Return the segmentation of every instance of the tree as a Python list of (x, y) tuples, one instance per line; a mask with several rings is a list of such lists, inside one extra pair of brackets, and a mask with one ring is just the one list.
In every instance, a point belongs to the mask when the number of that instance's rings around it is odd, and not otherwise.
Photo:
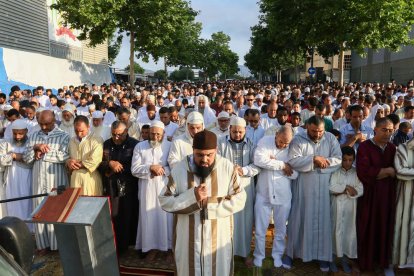
[[(125, 35), (129, 36), (130, 44), (130, 67), (134, 67), (134, 59), (136, 51), (139, 57), (147, 60), (151, 54), (156, 61), (165, 54), (159, 50), (161, 45), (171, 45), (181, 27), (186, 25), (194, 20), (197, 13), (191, 9), (188, 2), (184, 0), (165, 0), (161, 1), (145, 0), (136, 1), (122, 0), (84, 0), (80, 1), (66, 0), (58, 0), (51, 7), (59, 11), (65, 23), (76, 29), (80, 30), (79, 40), (89, 39), (90, 46), (94, 46), (103, 42), (117, 32), (121, 36)], [(135, 79), (133, 70), (130, 70), (130, 82), (133, 83)]]
[(122, 41), (122, 36), (119, 36), (115, 37), (115, 35), (111, 35), (113, 36), (109, 39), (108, 46), (108, 61), (109, 65), (113, 65), (115, 62), (115, 60), (119, 53), (121, 47)]
[[(143, 74), (145, 73), (145, 69), (138, 64), (139, 63), (134, 62), (134, 73), (137, 74)], [(130, 70), (130, 65), (129, 65), (125, 67), (124, 70), (129, 72)]]
[(179, 70), (174, 70), (170, 75), (170, 79), (174, 81), (192, 80), (194, 79), (194, 73), (191, 69), (187, 68), (182, 68)]
[(295, 49), (290, 45), (283, 44), (278, 40), (274, 41), (275, 38), (270, 35), (269, 28), (259, 25), (252, 27), (251, 47), (249, 51), (245, 56), (245, 64), (256, 76), (271, 75), (281, 70), (287, 70), (285, 69), (295, 68), (295, 81), (297, 81), (297, 65), (304, 62), (304, 56), (305, 50), (299, 47)]
[(199, 60), (198, 67), (202, 68), (205, 77), (214, 77), (220, 72), (224, 74), (230, 75), (234, 74), (238, 72), (238, 55), (232, 51), (229, 46), (230, 37), (222, 32), (220, 32), (211, 34), (211, 39), (202, 40), (199, 46), (200, 59)]
[(154, 77), (158, 79), (159, 80), (166, 80), (168, 75), (167, 76), (167, 71), (163, 70), (159, 70), (154, 73)]
[(293, 0), (289, 1), (277, 0), (261, 0), (260, 7), (262, 14), (260, 18), (260, 25), (268, 28), (270, 38), (276, 48), (285, 47), (293, 52), (304, 50), (309, 52), (315, 50), (321, 53), (325, 58), (340, 53), (340, 85), (343, 85), (343, 53), (347, 50), (353, 50), (363, 55), (367, 48), (375, 49), (387, 48), (394, 51), (398, 50), (401, 46), (413, 43), (413, 39), (410, 38), (409, 33), (414, 23), (414, 1), (408, 0), (362, 0), (358, 1), (350, 0), (339, 1), (325, 0)]

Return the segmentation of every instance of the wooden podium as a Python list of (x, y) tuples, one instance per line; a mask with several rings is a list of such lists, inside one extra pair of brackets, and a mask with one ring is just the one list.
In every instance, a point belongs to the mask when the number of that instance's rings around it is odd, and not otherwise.
[(72, 275), (76, 276), (87, 275), (119, 275), (118, 263), (115, 246), (114, 235), (111, 220), (108, 198), (104, 197), (89, 197), (79, 196), (79, 188), (69, 188), (60, 195), (46, 197), (38, 207), (33, 211), (31, 219), (26, 222), (37, 223), (53, 224), (57, 240), (59, 252), (63, 269), (65, 275)]

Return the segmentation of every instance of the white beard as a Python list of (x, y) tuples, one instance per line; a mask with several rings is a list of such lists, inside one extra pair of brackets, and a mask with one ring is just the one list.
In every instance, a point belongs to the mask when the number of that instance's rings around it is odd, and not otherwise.
[(153, 148), (157, 148), (161, 146), (162, 142), (156, 141), (154, 141), (150, 140), (149, 142), (151, 147)]
[(63, 126), (68, 127), (73, 126), (74, 124), (74, 118), (70, 118), (72, 119), (70, 121), (62, 120), (61, 123)]

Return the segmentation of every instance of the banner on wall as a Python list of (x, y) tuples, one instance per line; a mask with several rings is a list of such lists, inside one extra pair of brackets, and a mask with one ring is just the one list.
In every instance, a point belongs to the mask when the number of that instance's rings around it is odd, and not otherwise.
[(56, 3), (56, 0), (47, 0), (48, 12), (49, 40), (64, 44), (69, 46), (76, 47), (81, 47), (82, 45), (81, 41), (77, 37), (80, 33), (78, 30), (72, 29), (63, 25), (63, 20), (60, 15), (58, 11), (50, 8), (52, 4)]

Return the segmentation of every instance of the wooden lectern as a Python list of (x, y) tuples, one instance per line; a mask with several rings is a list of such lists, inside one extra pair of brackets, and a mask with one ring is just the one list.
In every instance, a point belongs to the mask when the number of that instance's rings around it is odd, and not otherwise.
[(115, 246), (114, 235), (111, 220), (108, 198), (104, 197), (89, 197), (79, 196), (80, 191), (79, 188), (69, 188), (59, 195), (46, 197), (38, 207), (32, 212), (32, 219), (26, 222), (37, 223), (53, 224), (57, 240), (59, 252), (63, 269), (65, 275), (73, 276), (90, 275), (119, 275), (118, 263)]

